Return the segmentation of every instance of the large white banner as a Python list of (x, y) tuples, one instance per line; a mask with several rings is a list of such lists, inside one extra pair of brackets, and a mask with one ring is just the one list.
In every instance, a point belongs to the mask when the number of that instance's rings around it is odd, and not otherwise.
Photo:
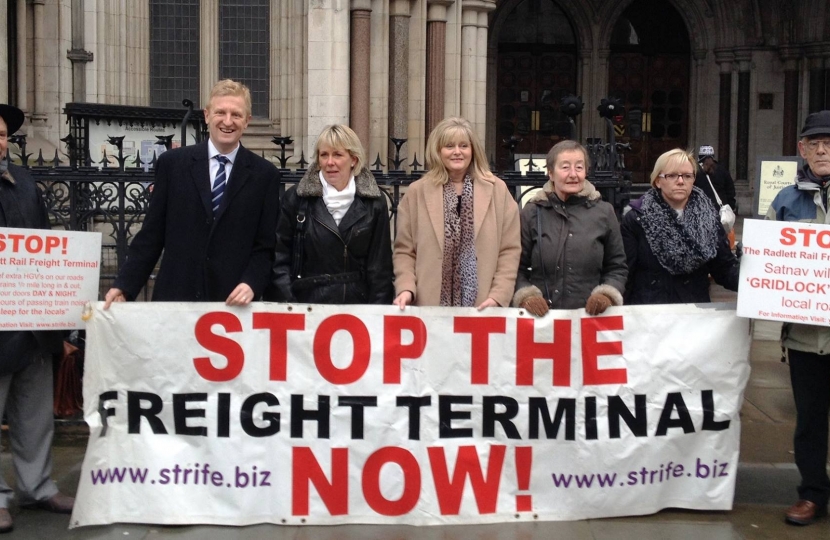
[(0, 330), (41, 330), (76, 329), (85, 327), (82, 317), (85, 304), (98, 301), (101, 251), (101, 234), (96, 232), (84, 232), (0, 227)]
[(739, 450), (739, 412), (748, 375), (749, 321), (736, 316), (733, 305), (613, 307), (604, 316), (588, 317), (583, 310), (555, 311), (537, 320), (516, 309), (409, 308), (403, 312), (394, 307), (262, 304), (231, 309), (221, 304), (125, 303), (103, 312), (98, 304), (88, 325), (84, 387), (85, 415), (91, 431), (71, 527), (118, 522), (243, 525), (264, 522), (286, 524), (392, 523), (429, 524), (578, 519), (652, 513), (667, 507), (728, 511), (732, 505)]

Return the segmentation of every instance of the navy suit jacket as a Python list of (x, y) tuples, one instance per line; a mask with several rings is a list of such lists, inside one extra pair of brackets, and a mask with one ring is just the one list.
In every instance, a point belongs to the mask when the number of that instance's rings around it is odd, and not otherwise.
[(130, 244), (126, 261), (120, 270), (114, 286), (122, 290), (128, 299), (134, 299), (146, 282), (159, 258), (163, 254), (152, 297), (153, 301), (224, 301), (239, 283), (247, 283), (253, 290), (256, 298), (260, 298), (269, 281), (275, 241), (275, 229), (278, 212), (279, 173), (271, 163), (240, 146), (218, 214), (215, 219), (212, 210), (207, 140), (199, 144), (165, 152), (157, 162), (154, 188), (142, 228)]

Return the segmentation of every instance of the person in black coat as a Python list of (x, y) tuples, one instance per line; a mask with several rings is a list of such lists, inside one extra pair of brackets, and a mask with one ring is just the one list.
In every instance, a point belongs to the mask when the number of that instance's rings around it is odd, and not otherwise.
[[(728, 204), (737, 214), (736, 194), (733, 180), (728, 170), (715, 160), (714, 150), (712, 146), (701, 146), (699, 150), (699, 166), (694, 185), (703, 191), (712, 202), (716, 209), (720, 209), (720, 204)], [(717, 203), (719, 198), (721, 203)]]
[(324, 128), (315, 145), (313, 163), (297, 186), (284, 194), (278, 223), (272, 283), (267, 299), (285, 302), (340, 304), (391, 304), (393, 297), (393, 280), (390, 226), (386, 200), (370, 172), (365, 167), (365, 153), (355, 132), (345, 125), (332, 125)]
[(205, 114), (210, 140), (196, 145), (165, 152), (158, 160), (152, 197), (142, 227), (130, 245), (126, 261), (120, 269), (114, 286), (106, 295), (105, 309), (114, 301), (133, 300), (146, 282), (160, 256), (164, 253), (156, 279), (152, 299), (156, 301), (223, 301), (230, 305), (245, 305), (261, 297), (269, 281), (278, 206), (279, 173), (272, 164), (241, 146), (239, 142), (251, 117), (250, 93), (245, 85), (224, 79), (214, 86)]
[[(55, 331), (20, 331), (10, 330), (0, 332), (0, 418), (5, 411), (9, 428), (10, 448), (14, 465), (19, 502), (22, 507), (38, 508), (61, 513), (71, 513), (75, 498), (60, 493), (52, 478), (51, 446), (54, 429), (53, 412), (53, 379), (52, 354), (62, 351), (64, 333)], [(18, 130), (25, 120), (21, 109), (0, 103), (0, 227), (34, 229), (51, 229), (47, 210), (36, 183), (28, 171), (7, 162), (8, 136)], [(8, 508), (15, 493), (0, 473), (0, 534), (13, 530), (13, 522)]]
[(682, 149), (674, 149), (658, 157), (651, 175), (652, 188), (641, 198), (631, 204), (631, 209), (623, 218), (621, 229), (628, 265), (628, 277), (625, 296), (625, 304), (703, 303), (710, 302), (708, 276), (712, 275), (717, 283), (735, 292), (738, 288), (739, 263), (729, 248), (725, 232), (716, 211), (702, 191), (694, 186), (696, 164), (692, 156)]

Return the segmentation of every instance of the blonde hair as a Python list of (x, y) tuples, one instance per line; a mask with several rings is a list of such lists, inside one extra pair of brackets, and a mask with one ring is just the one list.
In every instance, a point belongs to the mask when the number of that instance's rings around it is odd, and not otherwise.
[(484, 179), (492, 176), (483, 147), (475, 131), (469, 121), (460, 117), (448, 117), (437, 124), (430, 134), (426, 144), (425, 155), (426, 167), (429, 171), (423, 176), (437, 185), (444, 185), (449, 180), (449, 176), (441, 158), (441, 149), (448, 144), (465, 139), (469, 142), (472, 149), (472, 157), (468, 172), (472, 178)]
[(549, 173), (553, 171), (557, 160), (560, 154), (569, 151), (581, 151), (584, 157), (585, 167), (586, 173), (590, 168), (590, 160), (586, 148), (577, 141), (569, 140), (563, 140), (553, 146), (549, 151), (546, 157), (546, 166)]
[(208, 102), (205, 109), (209, 109), (214, 98), (218, 97), (233, 96), (242, 98), (244, 102), (246, 116), (250, 117), (252, 109), (251, 98), (250, 92), (247, 86), (242, 83), (228, 79), (224, 79), (219, 81), (213, 86), (209, 95)]
[(690, 163), (693, 169), (693, 173), (697, 174), (698, 166), (693, 154), (691, 151), (679, 148), (675, 148), (660, 155), (657, 159), (650, 177), (652, 187), (656, 187), (656, 181), (658, 177), (668, 166), (673, 164), (680, 165), (686, 162)]
[(319, 148), (321, 144), (337, 149), (345, 149), (352, 157), (356, 158), (356, 162), (352, 172), (353, 176), (358, 176), (363, 169), (366, 163), (366, 159), (365, 152), (357, 134), (348, 126), (340, 124), (324, 126), (314, 146), (313, 155), (314, 162), (318, 164)]

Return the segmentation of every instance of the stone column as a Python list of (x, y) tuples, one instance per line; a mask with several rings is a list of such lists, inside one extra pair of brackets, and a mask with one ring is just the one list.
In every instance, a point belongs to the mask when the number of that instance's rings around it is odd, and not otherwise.
[(427, 135), (431, 132), (435, 125), (444, 118), (445, 84), (446, 27), (447, 19), (447, 7), (452, 4), (455, 0), (431, 0), (428, 5), (427, 24), (426, 89), (426, 120), (425, 131)]
[(201, 0), (200, 5), (200, 94), (201, 103), (194, 104), (194, 108), (206, 106), (210, 91), (219, 78), (219, 47), (218, 0)]
[(109, 40), (108, 42), (107, 3), (105, 0), (95, 0), (96, 4), (96, 9), (94, 9), (96, 30), (95, 33), (95, 61), (92, 68), (95, 73), (95, 88), (92, 97), (93, 102), (104, 103), (108, 103), (107, 94), (107, 73)]
[(17, 47), (16, 55), (17, 75), (16, 79), (18, 108), (27, 113), (29, 112), (27, 74), (29, 64), (27, 50), (27, 4), (25, 0), (15, 0), (17, 3), (16, 7), (17, 37)]
[(693, 142), (700, 141), (698, 133), (703, 131), (704, 123), (703, 115), (704, 107), (697, 105), (705, 103), (706, 95), (705, 80), (703, 74), (706, 70), (705, 60), (707, 55), (707, 49), (694, 49), (692, 52), (692, 57), (694, 61), (690, 76), (690, 93), (689, 106), (687, 116), (687, 147), (691, 146)]
[(33, 23), (34, 39), (33, 43), (34, 53), (34, 102), (32, 108), (32, 118), (41, 117), (45, 111), (44, 109), (46, 105), (44, 92), (46, 79), (45, 66), (44, 4), (46, 0), (33, 0)]
[[(594, 86), (593, 83), (593, 50), (589, 48), (580, 48), (578, 54), (578, 65), (577, 76), (576, 95), (581, 97), (584, 103), (588, 104), (593, 103)], [(581, 114), (575, 118), (576, 132), (575, 136), (578, 141), (584, 140), (583, 133), (589, 133), (590, 120), (588, 117), (596, 115), (590, 114)]]
[(463, 0), (462, 7), (461, 44), (461, 115), (472, 123), (482, 140), (485, 140), (486, 104), (487, 36), (487, 13), (495, 8), (495, 0)]
[(472, 6), (473, 2), (465, 1), (462, 5), (461, 50), (461, 116), (475, 124), (475, 92), (476, 66), (475, 49), (477, 45), (478, 12)]
[(310, 158), (317, 137), (324, 126), (336, 123), (347, 123), (349, 116), (349, 94), (350, 90), (349, 65), (350, 46), (349, 35), (349, 12), (341, 7), (341, 2), (334, 0), (320, 0), (309, 4), (307, 22), (307, 97), (307, 130), (306, 157)]
[(751, 64), (752, 51), (748, 49), (742, 49), (735, 52), (735, 58), (738, 63), (738, 103), (736, 129), (736, 180), (748, 181), (750, 104)]
[(783, 121), (782, 155), (796, 155), (797, 150), (798, 120), (799, 68), (798, 61), (799, 51), (793, 47), (783, 47), (781, 51), (781, 58), (785, 75), (784, 88)]
[(299, 162), (301, 154), (307, 158), (306, 146), (307, 132), (307, 93), (306, 80), (307, 66), (305, 56), (307, 50), (308, 20), (306, 9), (308, 3), (301, 0), (286, 1), (282, 0), (277, 3), (279, 15), (279, 59), (278, 63), (279, 81), (278, 115), (281, 135), (290, 137), (294, 140), (292, 163)]
[(610, 49), (599, 49), (597, 52), (597, 58), (593, 72), (593, 99), (584, 100), (585, 109), (589, 114), (581, 114), (582, 117), (588, 116), (592, 121), (590, 132), (594, 137), (598, 137), (604, 140), (607, 138), (607, 125), (604, 119), (597, 114), (595, 114), (596, 108), (600, 103), (602, 99), (608, 96), (609, 83), (608, 79), (609, 75), (609, 67)]
[(85, 19), (84, 0), (72, 0), (71, 9), (71, 30), (72, 34), (71, 39), (72, 47), (67, 53), (67, 57), (72, 63), (72, 98), (74, 102), (86, 102), (86, 63), (93, 61), (93, 54), (85, 50)]
[[(410, 0), (390, 0), (389, 40), (389, 100), (388, 137), (404, 139), (408, 138), (408, 102), (409, 70), (409, 36)], [(395, 157), (395, 147), (390, 141), (388, 146), (389, 158)], [(404, 156), (407, 152), (406, 145), (401, 149)]]
[(476, 56), (475, 103), (476, 116), (474, 124), (481, 140), (484, 141), (486, 136), (487, 116), (487, 81), (488, 65), (487, 61), (488, 25), (488, 12), (495, 9), (495, 4), (493, 1), (478, 13)]
[[(8, 50), (5, 46), (0, 54), (0, 102), (5, 103), (9, 102), (8, 90), (9, 66)], [(6, 44), (8, 40), (7, 0), (0, 0), (0, 43)]]
[(352, 0), (351, 4), (350, 93), (349, 125), (358, 136), (364, 148), (368, 150), (370, 141), (370, 83), (371, 23), (371, 0)]
[(280, 103), (281, 83), (280, 74), (282, 34), (280, 4), (279, 0), (270, 0), (269, 10), (270, 16), (269, 72), (269, 109), (268, 116), (272, 126), (279, 124), (280, 118)]
[(828, 71), (828, 57), (830, 57), (830, 52), (818, 45), (810, 47), (805, 51), (808, 59), (809, 75), (809, 102), (808, 104), (810, 113), (826, 109), (830, 104), (827, 97), (828, 91), (827, 85)]
[(717, 156), (721, 164), (728, 169), (730, 160), (731, 148), (731, 121), (732, 73), (732, 63), (734, 59), (734, 54), (730, 51), (715, 51), (715, 59), (720, 68), (719, 101), (718, 142)]
[(150, 103), (150, 92), (149, 88), (150, 74), (149, 33), (149, 1), (136, 1), (128, 2), (122, 16), (127, 26), (126, 54), (127, 60), (126, 87), (121, 93), (126, 96), (129, 104), (147, 107)]

